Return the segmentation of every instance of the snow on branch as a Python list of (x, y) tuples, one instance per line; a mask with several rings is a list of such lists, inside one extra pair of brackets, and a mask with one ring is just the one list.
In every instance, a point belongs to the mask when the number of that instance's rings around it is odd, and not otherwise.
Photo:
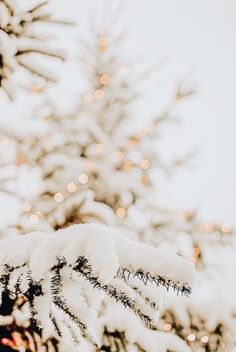
[(75, 225), (51, 234), (47, 233), (35, 232), (13, 238), (0, 240), (1, 251), (0, 256), (0, 286), (2, 294), (7, 294), (13, 299), (21, 297), (26, 299), (31, 315), (31, 322), (39, 332), (46, 330), (48, 335), (53, 334), (61, 338), (65, 329), (77, 344), (84, 338), (97, 346), (99, 343), (95, 335), (91, 321), (96, 317), (97, 311), (105, 298), (109, 297), (138, 316), (148, 327), (156, 328), (159, 306), (149, 294), (150, 286), (157, 286), (161, 285), (167, 288), (171, 287), (178, 292), (188, 295), (191, 291), (192, 266), (187, 262), (174, 254), (155, 249), (149, 246), (131, 241), (116, 231), (103, 225), (91, 224)]
[(0, 5), (0, 88), (3, 88), (8, 95), (12, 97), (13, 82), (11, 80), (14, 73), (23, 69), (26, 74), (38, 77), (44, 81), (55, 81), (53, 73), (48, 71), (44, 64), (40, 64), (34, 59), (41, 57), (48, 58), (54, 58), (65, 61), (65, 54), (53, 46), (49, 35), (43, 35), (41, 30), (36, 26), (40, 24), (43, 25), (50, 23), (56, 25), (70, 25), (73, 23), (54, 19), (47, 6), (49, 1), (39, 1), (37, 4), (29, 3), (28, 8), (24, 8), (20, 1), (1, 0)]

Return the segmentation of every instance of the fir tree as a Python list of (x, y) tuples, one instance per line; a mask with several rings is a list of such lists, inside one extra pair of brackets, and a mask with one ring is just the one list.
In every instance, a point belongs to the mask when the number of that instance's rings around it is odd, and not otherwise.
[[(79, 101), (77, 109), (74, 113), (62, 114), (54, 106), (50, 106), (51, 113), (42, 117), (47, 126), (45, 136), (36, 136), (17, 142), (21, 156), (31, 168), (40, 168), (42, 179), (41, 193), (33, 199), (26, 199), (23, 205), (24, 213), (16, 227), (22, 233), (35, 229), (51, 232), (72, 224), (81, 224), (89, 222), (103, 223), (117, 228), (127, 236), (156, 247), (170, 248), (194, 263), (197, 269), (196, 288), (191, 300), (169, 296), (160, 312), (161, 318), (157, 326), (148, 323), (146, 327), (130, 311), (135, 306), (125, 295), (120, 301), (130, 309), (118, 308), (111, 299), (108, 287), (102, 286), (92, 275), (85, 257), (77, 258), (81, 270), (85, 270), (89, 283), (93, 282), (99, 289), (105, 291), (105, 297), (98, 309), (97, 328), (101, 343), (97, 349), (103, 351), (153, 351), (157, 348), (162, 351), (189, 350), (172, 332), (184, 339), (194, 351), (214, 351), (231, 350), (235, 343), (233, 335), (235, 320), (233, 314), (236, 300), (230, 294), (227, 304), (227, 314), (223, 313), (218, 303), (220, 293), (231, 278), (222, 259), (223, 251), (227, 251), (231, 257), (230, 247), (235, 243), (231, 229), (225, 225), (201, 224), (195, 213), (183, 211), (178, 212), (163, 208), (157, 201), (158, 193), (155, 182), (155, 175), (168, 171), (182, 162), (174, 161), (172, 165), (166, 165), (154, 144), (158, 139), (161, 124), (173, 120), (174, 106), (193, 93), (183, 83), (179, 84), (168, 105), (164, 110), (152, 119), (148, 119), (141, 128), (134, 127), (134, 112), (131, 108), (141, 93), (136, 89), (146, 73), (136, 75), (131, 64), (119, 56), (123, 36), (116, 38), (108, 31), (95, 31), (94, 36), (86, 41), (78, 63), (83, 69), (88, 84)], [(159, 302), (155, 301), (152, 290), (145, 296), (142, 290), (142, 284), (132, 280), (137, 278), (149, 288), (150, 281), (156, 281), (155, 277), (150, 276), (150, 268), (146, 273), (141, 266), (135, 272), (125, 267), (117, 268), (117, 274), (135, 295), (138, 301), (148, 306), (150, 311), (159, 312)], [(70, 313), (58, 297), (60, 274), (59, 265), (68, 265), (60, 262), (53, 269), (56, 295), (61, 311), (71, 319), (64, 326), (70, 339), (77, 343), (78, 336), (71, 327), (77, 318)], [(61, 343), (60, 327), (51, 315), (54, 332), (46, 337), (38, 330), (38, 341), (44, 344), (53, 343), (54, 349)], [(135, 312), (144, 323), (148, 322), (149, 318), (136, 309)], [(14, 331), (16, 323), (5, 325), (8, 330)], [(160, 278), (161, 283), (169, 289), (169, 282)], [(34, 325), (30, 324), (31, 333), (35, 334)], [(158, 290), (158, 297), (161, 302), (161, 294)], [(84, 327), (78, 323), (80, 331)], [(112, 295), (118, 297), (113, 289)]]

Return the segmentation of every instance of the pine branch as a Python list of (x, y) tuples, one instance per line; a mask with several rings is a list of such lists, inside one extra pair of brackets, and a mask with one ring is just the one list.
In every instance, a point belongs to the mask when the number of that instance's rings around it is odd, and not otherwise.
[[(106, 297), (110, 297), (127, 308), (140, 318), (149, 328), (156, 329), (156, 323), (152, 316), (159, 307), (145, 295), (145, 286), (149, 283), (155, 287), (161, 284), (167, 288), (171, 286), (179, 292), (186, 293), (189, 286), (168, 279), (168, 274), (164, 276), (151, 274), (153, 270), (134, 269), (135, 255), (145, 260), (147, 253), (159, 259), (163, 258), (163, 252), (159, 253), (158, 250), (141, 244), (138, 245), (105, 226), (92, 224), (75, 225), (63, 230), (58, 231), (55, 235), (41, 234), (28, 234), (24, 236), (15, 236), (12, 247), (12, 240), (0, 240), (0, 245), (6, 256), (0, 259), (0, 264), (2, 268), (0, 278), (0, 287), (4, 294), (15, 297), (25, 297), (31, 313), (30, 324), (33, 330), (41, 334), (44, 328), (40, 316), (40, 312), (36, 304), (36, 298), (41, 297), (46, 300), (48, 308), (52, 304), (65, 316), (65, 321), (60, 322), (50, 307), (48, 317), (55, 329), (55, 333), (59, 338), (63, 338), (59, 325), (63, 324), (69, 331), (73, 339), (79, 344), (79, 339), (73, 328), (79, 328), (82, 337), (96, 346), (95, 342), (89, 336), (86, 316), (93, 308), (87, 299), (87, 305), (75, 312), (69, 303), (70, 296), (64, 293), (66, 282), (71, 280), (80, 293), (80, 277), (88, 282), (96, 295), (96, 291), (102, 292), (102, 302), (99, 298), (100, 305)], [(182, 270), (185, 264), (187, 270), (188, 264), (181, 260), (177, 256), (168, 254), (168, 262), (171, 266), (174, 259), (175, 269), (179, 266)], [(124, 257), (122, 253), (133, 247), (131, 255), (129, 250), (129, 270), (121, 264), (128, 259)], [(91, 294), (91, 289), (84, 290), (80, 294), (83, 302), (86, 296)], [(142, 285), (138, 289), (131, 281), (131, 277), (134, 283), (137, 278)], [(186, 269), (186, 279), (190, 274)], [(22, 252), (19, 257), (19, 247)], [(119, 238), (119, 247), (117, 242)]]
[(160, 275), (155, 276), (148, 272), (146, 272), (141, 268), (137, 270), (124, 268), (119, 268), (117, 274), (120, 277), (125, 281), (129, 281), (130, 277), (134, 278), (138, 278), (141, 282), (142, 281), (145, 286), (148, 282), (153, 283), (158, 286), (160, 285), (165, 287), (168, 291), (171, 286), (178, 296), (179, 293), (188, 297), (191, 293), (191, 286), (190, 288), (186, 282), (186, 284), (175, 282)]
[(112, 285), (105, 285), (100, 282), (98, 278), (93, 275), (91, 266), (88, 264), (88, 260), (84, 257), (78, 257), (77, 264), (74, 268), (74, 270), (78, 271), (85, 279), (89, 281), (92, 286), (96, 289), (104, 291), (107, 295), (116, 300), (116, 302), (120, 303), (126, 308), (128, 308), (134, 312), (148, 327), (153, 328), (155, 327), (155, 323), (152, 320), (148, 315), (141, 311), (136, 300), (130, 297), (123, 291), (117, 288)]
[[(10, 79), (13, 73), (19, 69), (24, 69), (34, 76), (38, 76), (45, 81), (56, 81), (50, 74), (46, 73), (42, 67), (34, 68), (31, 63), (26, 63), (19, 59), (20, 57), (27, 56), (32, 54), (64, 61), (65, 59), (64, 55), (59, 52), (55, 49), (50, 50), (46, 48), (45, 43), (49, 38), (42, 38), (40, 32), (36, 30), (32, 31), (31, 27), (36, 23), (48, 23), (61, 26), (74, 25), (70, 22), (54, 19), (51, 13), (46, 10), (42, 12), (41, 10), (45, 8), (49, 1), (43, 1), (29, 9), (21, 12), (17, 12), (17, 4), (11, 3), (5, 0), (2, 0), (0, 4), (4, 15), (4, 20), (1, 24), (0, 31), (1, 36), (0, 65), (0, 87), (8, 94), (10, 99), (12, 96), (6, 84), (7, 81), (11, 87), (13, 84)], [(22, 47), (22, 42), (24, 43)]]
[(58, 258), (58, 262), (56, 266), (54, 266), (51, 270), (53, 274), (51, 280), (51, 284), (52, 300), (56, 307), (62, 311), (65, 315), (69, 317), (69, 318), (74, 324), (80, 328), (83, 337), (85, 337), (87, 328), (85, 324), (84, 324), (72, 313), (71, 312), (70, 308), (69, 308), (65, 299), (61, 294), (62, 289), (62, 285), (61, 270), (66, 266), (66, 262), (64, 258)]

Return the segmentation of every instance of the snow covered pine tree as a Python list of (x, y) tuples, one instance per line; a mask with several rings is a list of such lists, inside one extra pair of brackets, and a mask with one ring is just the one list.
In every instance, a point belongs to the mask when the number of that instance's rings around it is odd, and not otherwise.
[[(158, 195), (153, 178), (153, 173), (159, 175), (162, 171), (171, 169), (162, 159), (155, 145), (161, 123), (172, 119), (173, 109), (192, 91), (186, 91), (182, 85), (178, 87), (166, 109), (139, 129), (134, 131), (126, 127), (132, 124), (132, 104), (138, 96), (136, 89), (144, 76), (136, 76), (128, 63), (120, 57), (120, 45), (122, 38), (114, 38), (111, 32), (96, 32), (95, 36), (86, 41), (84, 52), (80, 56), (88, 85), (75, 114), (62, 114), (53, 107), (51, 116), (43, 116), (43, 121), (47, 123), (47, 131), (44, 137), (26, 135), (24, 139), (16, 141), (20, 157), (28, 166), (39, 167), (42, 173), (42, 194), (34, 199), (27, 199), (23, 205), (24, 215), (15, 228), (24, 233), (27, 226), (27, 232), (33, 228), (51, 231), (74, 223), (97, 222), (120, 227), (123, 234), (127, 232), (142, 242), (156, 246), (170, 247), (197, 264), (198, 269), (196, 289), (192, 300), (169, 300), (169, 294), (157, 329), (171, 333), (167, 335), (161, 332), (146, 328), (128, 309), (117, 308), (106, 295), (98, 309), (97, 326), (103, 342), (100, 350), (112, 352), (125, 351), (172, 351), (178, 349), (183, 352), (185, 347), (172, 333), (176, 333), (189, 343), (194, 351), (233, 351), (232, 334), (235, 324), (233, 313), (236, 305), (235, 298), (226, 292), (225, 287), (230, 287), (224, 279), (230, 280), (231, 267), (223, 268), (224, 260), (217, 260), (222, 254), (222, 241), (227, 248), (232, 246), (231, 230), (227, 225), (217, 226), (210, 224), (201, 225), (192, 212), (177, 212), (164, 209), (157, 203)], [(29, 350), (52, 349), (63, 348), (58, 346), (58, 338), (41, 338), (31, 321), (29, 326), (25, 321), (27, 315), (19, 312), (29, 309), (24, 303), (25, 298), (20, 298), (18, 307), (10, 318), (13, 304), (4, 312), (5, 318), (4, 334), (8, 333), (9, 339), (5, 340), (18, 350), (15, 342), (22, 347), (22, 337)], [(218, 301), (223, 288), (226, 293), (227, 309), (219, 309)], [(71, 331), (68, 327), (63, 330), (64, 335)], [(142, 294), (140, 286), (135, 292)], [(154, 304), (157, 295), (151, 297)], [(182, 164), (178, 161), (172, 165)], [(26, 344), (31, 341), (30, 347)]]
[[(44, 340), (55, 338), (59, 340), (59, 351), (74, 350), (71, 341), (80, 346), (79, 351), (97, 351), (101, 345), (97, 315), (105, 297), (109, 297), (129, 310), (139, 317), (147, 327), (155, 329), (160, 305), (160, 298), (155, 287), (162, 286), (168, 290), (170, 288), (187, 296), (191, 293), (191, 287), (193, 266), (183, 259), (172, 253), (159, 250), (130, 240), (114, 230), (103, 225), (94, 224), (72, 225), (53, 234), (37, 232), (13, 238), (0, 240), (1, 249), (0, 260), (1, 267), (0, 286), (2, 295), (8, 295), (14, 299), (18, 298), (25, 300), (24, 309), (5, 319), (29, 320), (35, 331), (42, 335)], [(18, 340), (17, 333), (10, 338), (2, 338), (1, 343), (24, 351), (24, 346), (32, 351), (53, 351), (53, 345), (39, 348), (33, 344), (33, 340), (26, 341)], [(187, 346), (170, 338), (166, 341), (166, 346), (173, 345), (173, 351), (188, 351)], [(153, 349), (148, 347), (152, 343), (144, 339), (142, 343), (149, 351)], [(154, 285), (154, 292), (150, 290)], [(158, 346), (156, 351), (162, 350)]]
[[(235, 299), (225, 288), (232, 282), (230, 265), (234, 257), (233, 251), (235, 239), (228, 225), (201, 224), (194, 213), (183, 211), (178, 212), (163, 208), (157, 201), (158, 191), (154, 178), (158, 179), (160, 174), (182, 164), (182, 160), (176, 160), (169, 166), (163, 161), (156, 144), (161, 124), (173, 120), (175, 108), (184, 98), (192, 93), (180, 84), (164, 110), (136, 131), (126, 127), (132, 124), (132, 104), (138, 96), (136, 88), (144, 77), (135, 75), (127, 62), (120, 57), (122, 37), (117, 37), (109, 32), (96, 32), (86, 43), (84, 49), (80, 56), (87, 82), (87, 88), (75, 113), (66, 115), (53, 108), (51, 115), (45, 118), (47, 122), (47, 132), (43, 138), (34, 136), (34, 149), (28, 150), (27, 143), (23, 144), (22, 155), (27, 155), (29, 165), (41, 167), (43, 185), (41, 195), (33, 199), (27, 199), (27, 205), (20, 227), (27, 232), (33, 228), (50, 230), (68, 226), (73, 223), (100, 222), (109, 225), (121, 227), (123, 233), (129, 232), (138, 240), (155, 246), (170, 247), (185, 257), (197, 264), (197, 289), (191, 299), (178, 303), (175, 298), (167, 300), (158, 326), (160, 330), (173, 332), (180, 336), (196, 351), (214, 351), (231, 350), (235, 344), (234, 336), (235, 324), (234, 313), (236, 304)], [(129, 325), (125, 331), (107, 308), (103, 311), (104, 345), (113, 346), (112, 352), (133, 345), (133, 337), (129, 340), (130, 334)], [(223, 314), (216, 301), (220, 298), (212, 292), (213, 287), (215, 292), (224, 292), (228, 314)], [(228, 251), (231, 261), (217, 261), (224, 251)], [(206, 286), (210, 293), (205, 295)], [(224, 280), (220, 274), (223, 270)], [(214, 302), (212, 296), (218, 297)]]

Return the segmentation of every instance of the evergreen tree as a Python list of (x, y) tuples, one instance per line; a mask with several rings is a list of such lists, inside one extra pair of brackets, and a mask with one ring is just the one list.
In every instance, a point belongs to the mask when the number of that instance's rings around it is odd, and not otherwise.
[[(78, 255), (81, 274), (91, 278), (91, 270), (96, 270), (96, 287), (92, 291), (94, 295), (97, 287), (105, 293), (97, 308), (98, 315), (95, 323), (91, 324), (99, 338), (100, 345), (89, 336), (76, 330), (81, 322), (75, 322), (73, 312), (67, 310), (63, 302), (59, 302), (61, 313), (69, 317), (68, 321), (56, 314), (56, 320), (51, 315), (51, 325), (41, 324), (47, 329), (38, 330), (30, 319), (26, 329), (14, 321), (7, 322), (4, 331), (20, 334), (20, 342), (26, 338), (26, 348), (31, 349), (27, 335), (35, 337), (38, 343), (60, 351), (67, 350), (62, 341), (72, 340), (83, 343), (81, 348), (96, 350), (115, 352), (122, 351), (188, 351), (187, 346), (175, 336), (173, 332), (187, 342), (194, 351), (212, 351), (233, 350), (235, 343), (233, 335), (235, 323), (234, 314), (235, 298), (226, 291), (229, 298), (225, 310), (218, 304), (222, 291), (231, 279), (229, 267), (233, 261), (231, 249), (235, 241), (230, 228), (224, 225), (201, 224), (195, 213), (164, 209), (157, 201), (158, 191), (155, 180), (157, 175), (173, 168), (179, 161), (174, 161), (172, 165), (166, 165), (156, 147), (161, 124), (172, 120), (175, 106), (192, 93), (183, 83), (179, 84), (166, 109), (140, 126), (136, 126), (133, 105), (141, 93), (137, 88), (141, 79), (145, 78), (146, 73), (136, 74), (131, 65), (119, 56), (123, 37), (116, 37), (108, 31), (94, 32), (81, 51), (79, 64), (84, 72), (87, 85), (74, 113), (60, 113), (55, 105), (49, 105), (50, 113), (42, 118), (47, 127), (43, 137), (35, 135), (19, 141), (15, 140), (19, 155), (31, 168), (40, 168), (42, 183), (40, 194), (33, 198), (24, 200), (22, 217), (17, 225), (17, 230), (23, 233), (34, 230), (51, 232), (73, 224), (102, 223), (117, 229), (125, 236), (114, 240), (135, 249), (135, 242), (130, 243), (128, 238), (157, 247), (173, 250), (195, 264), (197, 270), (195, 291), (192, 300), (168, 295), (163, 308), (159, 310), (163, 292), (150, 287), (149, 281), (156, 282), (155, 277), (149, 277), (153, 267), (143, 268), (145, 261), (140, 258), (140, 267), (134, 266), (135, 250), (128, 251), (128, 267), (119, 266), (111, 279), (118, 279), (126, 295), (127, 301), (122, 300), (114, 289), (110, 295), (108, 288), (97, 281), (100, 274), (107, 275), (114, 262), (105, 262), (110, 250), (99, 236), (98, 241), (91, 237), (95, 253), (101, 246), (105, 251), (89, 269), (86, 254), (82, 265)], [(68, 269), (72, 278), (75, 267), (66, 268), (70, 257), (59, 252), (59, 262), (48, 267), (58, 280), (58, 266), (62, 265), (63, 274), (68, 280)], [(8, 320), (13, 307), (18, 312), (27, 309), (25, 302), (16, 303), (14, 298), (6, 315)], [(143, 324), (137, 316), (146, 323), (153, 314), (160, 314), (159, 324)], [(4, 292), (11, 289), (15, 295), (15, 268), (11, 279), (14, 283), (5, 285)], [(170, 284), (165, 280), (173, 277), (166, 274), (157, 281), (168, 288)], [(178, 269), (167, 255), (168, 270)], [(107, 269), (99, 271), (99, 261), (102, 257)], [(232, 260), (225, 263), (222, 257), (226, 250)], [(73, 298), (78, 286), (67, 298), (73, 307)], [(33, 306), (31, 312), (39, 315), (43, 310)], [(43, 274), (40, 278), (43, 288), (48, 283)], [(64, 292), (57, 279), (54, 289)], [(121, 302), (126, 308), (116, 305), (111, 298)], [(135, 296), (135, 306), (131, 305), (130, 294)], [(31, 280), (23, 268), (22, 277)], [(51, 251), (49, 242), (42, 250)], [(145, 318), (140, 306), (149, 312)], [(94, 235), (100, 231), (98, 224), (94, 229)], [(21, 290), (27, 299), (30, 292)], [(65, 234), (74, 230), (66, 229), (61, 232)], [(63, 323), (63, 338), (60, 330)]]

